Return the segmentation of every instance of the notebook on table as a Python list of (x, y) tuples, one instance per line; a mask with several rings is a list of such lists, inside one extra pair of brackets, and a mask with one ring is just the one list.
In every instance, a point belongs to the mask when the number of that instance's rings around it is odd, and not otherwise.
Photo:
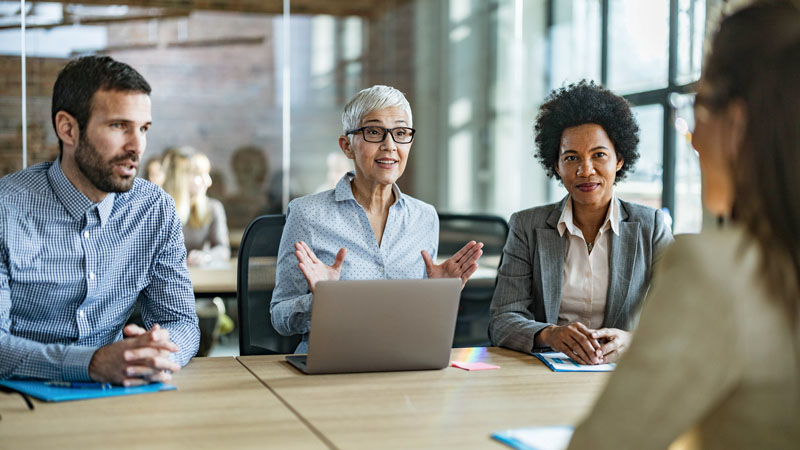
[(177, 386), (160, 383), (154, 383), (132, 387), (114, 386), (110, 385), (104, 386), (99, 383), (71, 383), (76, 387), (71, 387), (69, 382), (53, 382), (29, 380), (0, 380), (0, 385), (47, 402), (54, 402), (129, 395), (148, 393), (177, 389)]
[(547, 352), (545, 353), (537, 353), (534, 355), (554, 372), (607, 372), (612, 371), (616, 368), (616, 363), (612, 363), (592, 365), (583, 365), (578, 363), (561, 352)]
[(307, 374), (438, 369), (448, 366), (454, 334), (462, 281), (457, 278), (444, 279), (333, 281), (320, 282), (316, 286), (313, 302), (308, 355), (290, 355), (286, 360)]

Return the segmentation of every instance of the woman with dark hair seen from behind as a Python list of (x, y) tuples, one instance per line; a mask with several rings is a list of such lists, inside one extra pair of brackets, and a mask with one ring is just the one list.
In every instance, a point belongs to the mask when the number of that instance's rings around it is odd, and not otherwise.
[(561, 202), (517, 212), (510, 219), (510, 230), (491, 307), (490, 336), (493, 344), (528, 353), (548, 348), (563, 352), (582, 364), (613, 363), (626, 350), (639, 305), (649, 286), (651, 266), (673, 239), (661, 211), (617, 199), (613, 186), (633, 168), (638, 158), (638, 126), (625, 99), (598, 85), (583, 81), (553, 92), (541, 107), (535, 124), (537, 157), (550, 176), (560, 180), (569, 193)]
[(789, 2), (764, 2), (745, 8), (725, 19), (716, 35), (700, 81), (695, 102), (696, 123), (693, 143), (700, 156), (705, 207), (721, 218), (722, 225), (705, 230), (701, 235), (681, 237), (660, 265), (634, 340), (587, 419), (576, 429), (570, 449), (665, 448), (683, 433), (680, 443), (704, 448), (745, 448), (796, 449), (800, 443), (800, 285), (800, 192), (795, 187), (800, 161), (800, 7)]

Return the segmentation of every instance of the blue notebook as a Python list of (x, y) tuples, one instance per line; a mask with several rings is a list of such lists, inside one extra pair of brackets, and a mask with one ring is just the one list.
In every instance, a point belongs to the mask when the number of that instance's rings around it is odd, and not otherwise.
[(582, 365), (576, 362), (563, 353), (559, 352), (550, 352), (546, 353), (536, 353), (535, 356), (551, 369), (553, 372), (605, 372), (612, 371), (616, 368), (616, 363), (592, 365)]
[(9, 388), (47, 402), (55, 402), (96, 398), (130, 395), (172, 390), (177, 389), (177, 386), (160, 383), (155, 383), (139, 386), (132, 387), (112, 386), (104, 388), (77, 388), (65, 386), (49, 385), (44, 381), (20, 380), (0, 380), (0, 385), (5, 386)]

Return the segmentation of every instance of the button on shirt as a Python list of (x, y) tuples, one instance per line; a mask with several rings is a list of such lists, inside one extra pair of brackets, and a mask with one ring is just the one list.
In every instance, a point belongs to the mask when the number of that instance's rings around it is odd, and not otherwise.
[(137, 179), (129, 192), (116, 194), (110, 193), (100, 203), (93, 203), (70, 183), (57, 162), (39, 164), (0, 179), (0, 378), (18, 377), (48, 379), (89, 380), (88, 366), (96, 349), (122, 339), (122, 330), (141, 292), (143, 321), (148, 328), (157, 323), (170, 331), (170, 338), (181, 350), (171, 357), (182, 366), (196, 353), (200, 341), (192, 287), (185, 264), (185, 252), (180, 223), (171, 198), (152, 183)]
[(283, 335), (303, 334), (303, 339), (295, 353), (307, 353), (312, 299), (307, 282), (297, 265), (294, 244), (299, 241), (306, 242), (318, 258), (325, 264), (332, 265), (340, 248), (347, 248), (347, 254), (340, 274), (341, 280), (418, 279), (426, 277), (425, 265), (421, 255), (421, 250), (427, 250), (435, 259), (438, 246), (438, 215), (432, 206), (401, 193), (397, 185), (392, 185), (396, 201), (390, 207), (380, 248), (365, 211), (356, 201), (352, 193), (351, 184), (354, 174), (350, 171), (337, 184), (335, 189), (293, 200), (289, 205), (286, 223), (280, 243), (276, 276), (276, 283), (270, 307), (272, 325)]
[(568, 199), (557, 226), (560, 236), (567, 232), (562, 290), (562, 296), (557, 325), (564, 325), (574, 322), (580, 322), (592, 329), (601, 328), (603, 323), (609, 283), (609, 266), (610, 232), (619, 235), (620, 214), (618, 200), (613, 195), (606, 218), (595, 239), (591, 253), (589, 252), (582, 231), (573, 222), (573, 209), (572, 198)]

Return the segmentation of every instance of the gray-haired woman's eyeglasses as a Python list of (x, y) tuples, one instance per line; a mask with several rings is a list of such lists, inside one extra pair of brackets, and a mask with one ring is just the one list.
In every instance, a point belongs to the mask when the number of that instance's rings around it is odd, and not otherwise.
[(361, 132), (365, 141), (375, 143), (383, 142), (387, 134), (391, 134), (393, 140), (399, 144), (404, 144), (411, 143), (415, 133), (415, 129), (408, 127), (398, 127), (389, 129), (379, 126), (365, 126), (346, 132), (347, 135), (353, 134)]

